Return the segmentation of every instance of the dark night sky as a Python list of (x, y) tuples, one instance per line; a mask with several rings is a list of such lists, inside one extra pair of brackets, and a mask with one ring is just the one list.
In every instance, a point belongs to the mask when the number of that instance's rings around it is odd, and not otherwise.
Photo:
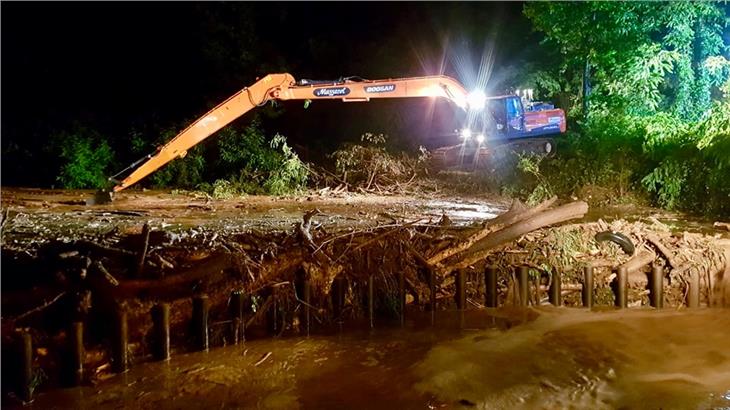
[[(330, 79), (354, 74), (369, 78), (437, 74), (444, 39), (448, 39), (449, 54), (470, 58), (477, 64), (487, 41), (496, 37), (495, 77), (525, 56), (525, 44), (538, 44), (526, 19), (521, 15), (522, 3), (226, 3), (2, 3), (2, 116), (3, 182), (43, 182), (19, 174), (14, 162), (23, 157), (23, 163), (48, 160), (33, 151), (46, 143), (49, 134), (75, 121), (92, 126), (111, 138), (118, 152), (123, 151), (131, 128), (153, 123), (164, 126), (184, 123), (205, 112), (208, 108), (269, 71), (288, 71), (298, 78)], [(437, 118), (433, 124), (423, 124), (424, 101), (399, 101), (366, 104), (316, 103), (305, 112), (299, 103), (286, 103), (284, 115), (266, 123), (267, 132), (281, 132), (296, 144), (329, 150), (342, 140), (355, 138), (366, 131), (393, 131), (388, 124), (396, 117), (401, 123), (399, 130), (413, 130), (407, 138), (423, 140), (423, 134), (441, 133), (451, 125)], [(438, 106), (437, 115), (450, 116), (450, 108)], [(452, 65), (447, 64), (445, 73), (458, 76)]]

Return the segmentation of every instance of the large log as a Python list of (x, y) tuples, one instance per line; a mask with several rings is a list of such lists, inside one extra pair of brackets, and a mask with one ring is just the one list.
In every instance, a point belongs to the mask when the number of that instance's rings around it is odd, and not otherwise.
[(468, 237), (463, 242), (445, 249), (428, 259), (428, 263), (432, 265), (440, 262), (452, 256), (465, 251), (490, 234), (518, 222), (532, 217), (548, 208), (557, 200), (557, 196), (555, 196), (532, 208), (526, 209), (522, 203), (518, 200), (515, 201), (509, 211), (488, 222), (484, 228)]
[(673, 268), (678, 268), (679, 266), (674, 255), (672, 251), (662, 244), (659, 237), (656, 234), (650, 233), (646, 235), (647, 241), (654, 245), (661, 254), (665, 256), (669, 265)]
[(148, 297), (171, 298), (189, 295), (191, 286), (195, 281), (215, 279), (223, 270), (233, 265), (232, 255), (225, 252), (208, 257), (192, 267), (181, 271), (176, 274), (167, 276), (162, 279), (150, 279), (128, 280), (120, 281), (119, 286), (115, 287), (114, 292), (114, 296), (118, 298), (129, 298), (138, 297), (141, 295)]
[(539, 213), (527, 219), (490, 234), (474, 245), (478, 250), (460, 256), (455, 262), (449, 263), (450, 269), (459, 269), (467, 267), (483, 259), (491, 253), (493, 249), (501, 245), (516, 239), (525, 234), (544, 227), (569, 220), (583, 217), (588, 210), (588, 204), (582, 201), (578, 201)]

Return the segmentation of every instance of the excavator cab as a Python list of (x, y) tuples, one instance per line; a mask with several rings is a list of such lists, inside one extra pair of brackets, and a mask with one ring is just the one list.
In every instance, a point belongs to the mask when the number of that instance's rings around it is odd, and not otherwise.
[(563, 110), (555, 109), (553, 105), (540, 102), (534, 103), (525, 101), (517, 95), (510, 95), (491, 98), (487, 105), (493, 131), (490, 135), (491, 139), (507, 139), (526, 138), (559, 134), (565, 132), (565, 116)]
[(472, 126), (459, 131), (459, 144), (441, 147), (432, 151), (433, 162), (437, 168), (465, 170), (492, 168), (495, 161), (495, 155), (502, 157), (509, 152), (531, 152), (548, 155), (555, 154), (553, 137), (566, 131), (565, 115), (563, 110), (554, 108), (552, 104), (531, 101), (526, 92), (522, 95), (517, 94), (488, 97), (482, 114)]

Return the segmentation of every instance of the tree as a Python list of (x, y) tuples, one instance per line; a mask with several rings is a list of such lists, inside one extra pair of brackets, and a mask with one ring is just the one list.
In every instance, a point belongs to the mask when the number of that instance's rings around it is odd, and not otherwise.
[(59, 157), (64, 161), (57, 179), (66, 188), (74, 189), (85, 188), (101, 189), (108, 186), (107, 173), (114, 159), (114, 154), (106, 139), (93, 130), (76, 125), (71, 131), (58, 133), (52, 136), (51, 139), (59, 152)]
[(617, 65), (630, 60), (641, 46), (650, 43), (649, 33), (657, 25), (656, 12), (650, 4), (638, 2), (535, 2), (525, 5), (524, 13), (533, 23), (535, 29), (546, 33), (544, 42), (553, 45), (563, 57), (561, 70), (569, 77), (580, 78), (582, 84), (581, 93), (582, 111), (585, 116), (588, 112), (588, 104), (593, 87), (602, 84), (611, 74)]

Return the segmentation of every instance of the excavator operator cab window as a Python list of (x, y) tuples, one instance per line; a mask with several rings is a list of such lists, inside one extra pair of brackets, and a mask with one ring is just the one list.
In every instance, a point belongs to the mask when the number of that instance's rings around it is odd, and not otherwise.
[(523, 130), (524, 110), (521, 102), (519, 97), (508, 97), (505, 101), (507, 117), (508, 133), (514, 132), (515, 131), (519, 132)]
[(488, 111), (494, 124), (495, 124), (496, 132), (501, 134), (505, 132), (506, 122), (506, 116), (504, 100), (499, 99), (488, 101)]

